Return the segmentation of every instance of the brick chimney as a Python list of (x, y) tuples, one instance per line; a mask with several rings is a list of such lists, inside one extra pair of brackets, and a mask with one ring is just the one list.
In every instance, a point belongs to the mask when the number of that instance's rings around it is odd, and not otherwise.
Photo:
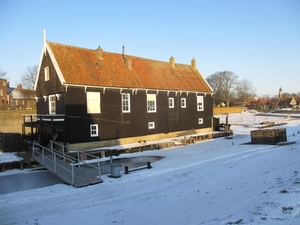
[(197, 69), (196, 65), (196, 61), (194, 57), (191, 61), (191, 64), (192, 68), (196, 70)]
[(169, 61), (172, 67), (175, 67), (175, 59), (172, 55), (170, 59), (169, 60)]
[(20, 83), (17, 87), (18, 90), (22, 90), (22, 85)]
[(125, 58), (125, 63), (126, 67), (130, 70), (132, 70), (132, 59), (130, 58)]
[(98, 48), (95, 50), (97, 55), (99, 58), (99, 59), (103, 59), (103, 50), (99, 45)]

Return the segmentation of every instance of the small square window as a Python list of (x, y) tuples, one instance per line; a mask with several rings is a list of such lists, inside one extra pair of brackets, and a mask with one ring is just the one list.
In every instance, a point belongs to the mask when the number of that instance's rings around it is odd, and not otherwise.
[(181, 108), (186, 108), (186, 98), (181, 98)]
[(44, 70), (45, 77), (45, 81), (46, 81), (50, 80), (49, 69), (49, 67), (45, 67)]
[(169, 104), (169, 108), (174, 108), (174, 98), (169, 98), (168, 100)]
[(203, 124), (203, 118), (198, 118), (198, 124)]
[(90, 133), (91, 137), (97, 137), (98, 135), (98, 124), (93, 124), (91, 125), (90, 126)]
[(148, 129), (155, 129), (155, 122), (149, 122), (148, 125)]

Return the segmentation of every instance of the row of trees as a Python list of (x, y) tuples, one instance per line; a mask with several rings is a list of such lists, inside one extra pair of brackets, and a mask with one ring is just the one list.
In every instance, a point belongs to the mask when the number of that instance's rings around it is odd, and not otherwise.
[(211, 75), (206, 78), (207, 81), (214, 91), (214, 97), (216, 106), (217, 105), (221, 105), (223, 102), (228, 108), (232, 99), (239, 99), (242, 103), (246, 103), (247, 98), (251, 97), (256, 96), (256, 90), (253, 86), (251, 81), (247, 79), (238, 80), (238, 77), (234, 72), (230, 71), (223, 71), (221, 72), (217, 72)]
[[(19, 84), (21, 84), (23, 88), (33, 90), (34, 88), (36, 78), (38, 67), (37, 65), (33, 65), (35, 66), (27, 67), (27, 68), (22, 75)], [(1, 69), (0, 70), (0, 78), (6, 79), (8, 80), (11, 78), (7, 77), (7, 72)]]

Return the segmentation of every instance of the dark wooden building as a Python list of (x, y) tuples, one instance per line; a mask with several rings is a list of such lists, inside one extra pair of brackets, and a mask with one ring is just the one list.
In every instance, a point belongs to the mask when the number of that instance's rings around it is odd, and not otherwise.
[(212, 132), (213, 110), (213, 91), (196, 67), (196, 59), (192, 60), (190, 65), (175, 63), (175, 59), (171, 57), (169, 62), (165, 62), (127, 55), (114, 53), (106, 52), (99, 47), (95, 50), (50, 42), (45, 40), (41, 56), (35, 88), (37, 103), (37, 113), (38, 131), (41, 143), (45, 145), (54, 134), (58, 135), (57, 140), (78, 149), (97, 147), (105, 145), (120, 144), (133, 142), (154, 140), (176, 136), (179, 132), (193, 129), (197, 132)]

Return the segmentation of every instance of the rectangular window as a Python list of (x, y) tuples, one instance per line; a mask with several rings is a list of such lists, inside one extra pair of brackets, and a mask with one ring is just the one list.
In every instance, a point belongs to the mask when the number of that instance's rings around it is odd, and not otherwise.
[(204, 105), (203, 96), (197, 96), (197, 111), (203, 111), (204, 109)]
[(51, 95), (50, 97), (49, 95), (49, 114), (56, 114), (56, 97), (55, 95)]
[(181, 98), (181, 108), (186, 108), (186, 98)]
[(148, 129), (155, 129), (155, 122), (149, 122), (148, 125)]
[(97, 137), (98, 135), (98, 124), (93, 124), (91, 125), (90, 126), (90, 133), (91, 137)]
[(0, 89), (0, 96), (3, 96), (3, 89)]
[(147, 94), (147, 112), (156, 112), (156, 94)]
[(45, 77), (45, 81), (46, 81), (50, 80), (49, 69), (49, 67), (45, 67), (44, 70)]
[(169, 108), (174, 108), (174, 98), (169, 98), (168, 100), (169, 104)]
[(198, 118), (198, 124), (203, 124), (203, 118)]
[(130, 112), (130, 94), (128, 93), (122, 93), (122, 100), (121, 98), (122, 102), (122, 112)]
[(88, 92), (86, 93), (87, 99), (87, 113), (90, 114), (101, 113), (101, 108), (100, 93), (98, 92)]

